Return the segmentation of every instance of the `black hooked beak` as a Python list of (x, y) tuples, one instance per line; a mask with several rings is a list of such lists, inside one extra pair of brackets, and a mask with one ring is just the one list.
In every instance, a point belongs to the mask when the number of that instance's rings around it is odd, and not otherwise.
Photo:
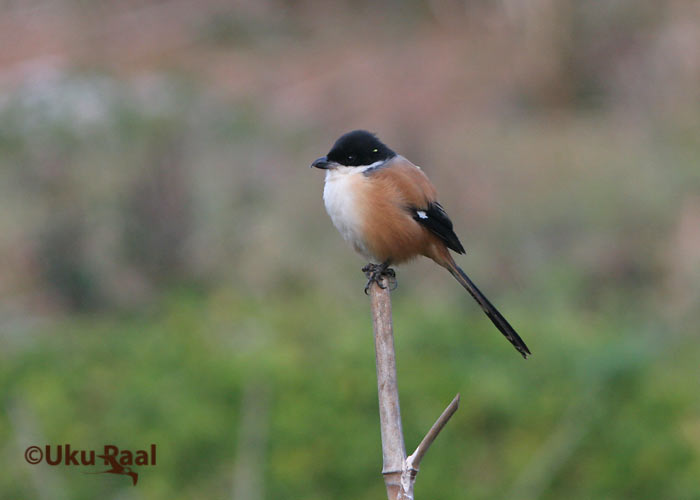
[(321, 169), (328, 169), (330, 166), (332, 162), (328, 161), (327, 157), (323, 156), (314, 160), (310, 167), (313, 167)]

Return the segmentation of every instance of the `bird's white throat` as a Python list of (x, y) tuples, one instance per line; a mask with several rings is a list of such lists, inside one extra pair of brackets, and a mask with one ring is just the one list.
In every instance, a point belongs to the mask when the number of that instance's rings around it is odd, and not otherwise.
[(360, 167), (348, 167), (342, 166), (327, 170), (325, 180), (323, 196), (325, 207), (333, 223), (344, 239), (352, 245), (357, 252), (372, 260), (362, 236), (361, 225), (362, 224), (360, 208), (357, 204), (355, 194), (361, 189), (361, 184), (367, 181), (362, 173), (373, 165)]

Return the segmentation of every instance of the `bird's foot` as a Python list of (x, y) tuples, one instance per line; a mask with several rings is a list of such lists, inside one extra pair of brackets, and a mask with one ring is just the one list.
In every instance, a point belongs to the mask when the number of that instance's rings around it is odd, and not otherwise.
[(398, 285), (394, 269), (390, 268), (388, 262), (377, 264), (370, 263), (363, 267), (362, 270), (365, 274), (368, 280), (364, 290), (365, 294), (368, 294), (371, 285), (374, 281), (382, 290), (388, 288), (383, 283), (382, 278), (386, 277), (388, 282), (388, 287), (390, 291), (392, 291), (396, 289)]

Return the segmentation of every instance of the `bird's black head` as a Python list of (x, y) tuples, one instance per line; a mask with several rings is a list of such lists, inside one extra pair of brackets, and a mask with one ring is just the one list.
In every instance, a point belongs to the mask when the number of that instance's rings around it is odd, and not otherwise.
[(314, 161), (311, 166), (324, 169), (333, 168), (339, 166), (365, 166), (373, 164), (377, 162), (384, 161), (396, 156), (396, 153), (389, 148), (384, 144), (373, 134), (364, 130), (355, 130), (342, 135), (335, 143), (327, 155)]

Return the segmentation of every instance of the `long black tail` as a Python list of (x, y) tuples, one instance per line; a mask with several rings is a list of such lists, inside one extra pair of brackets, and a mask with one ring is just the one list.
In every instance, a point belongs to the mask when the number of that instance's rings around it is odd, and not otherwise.
[(513, 345), (521, 354), (525, 358), (531, 354), (528, 348), (524, 342), (509, 323), (475, 285), (462, 269), (452, 261), (447, 268), (455, 278), (472, 296), (476, 300), (493, 323), (499, 330)]

